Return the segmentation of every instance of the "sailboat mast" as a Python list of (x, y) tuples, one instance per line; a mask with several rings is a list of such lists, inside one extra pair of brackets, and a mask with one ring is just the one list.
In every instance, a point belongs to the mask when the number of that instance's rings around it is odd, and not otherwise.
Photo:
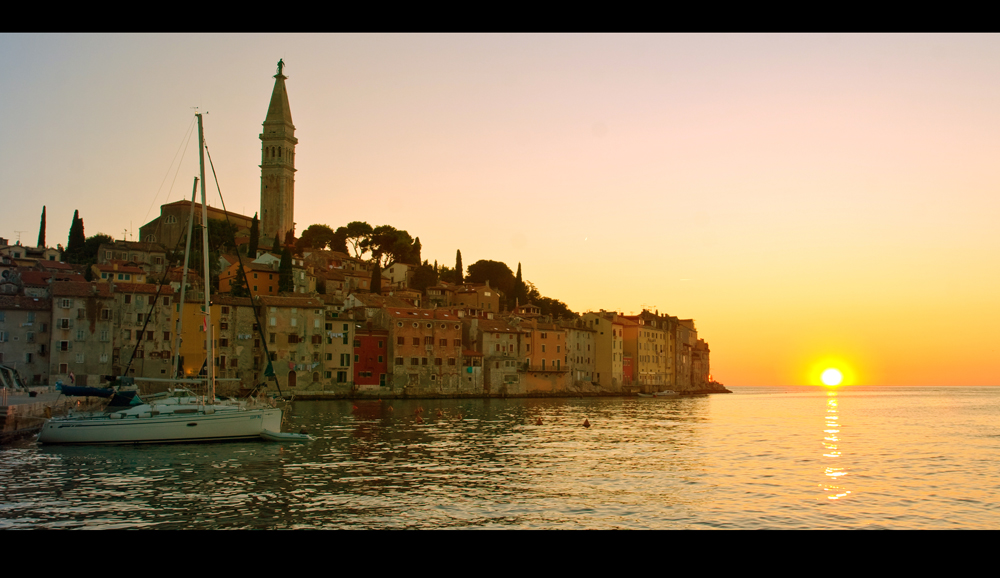
[(201, 113), (197, 113), (199, 136), (199, 151), (201, 186), (202, 220), (202, 246), (204, 281), (204, 300), (206, 333), (206, 365), (208, 385), (208, 395), (209, 403), (214, 403), (215, 394), (214, 379), (214, 355), (212, 335), (212, 324), (210, 312), (210, 295), (211, 281), (209, 264), (208, 225), (207, 205), (205, 187), (205, 175), (203, 121)]
[(188, 225), (185, 254), (183, 265), (180, 300), (176, 307), (178, 313), (176, 327), (176, 342), (174, 378), (179, 378), (181, 373), (180, 363), (182, 339), (182, 324), (183, 307), (186, 297), (186, 291), (190, 252), (193, 230), (194, 208), (196, 200), (197, 189), (199, 177), (194, 177), (194, 179)]

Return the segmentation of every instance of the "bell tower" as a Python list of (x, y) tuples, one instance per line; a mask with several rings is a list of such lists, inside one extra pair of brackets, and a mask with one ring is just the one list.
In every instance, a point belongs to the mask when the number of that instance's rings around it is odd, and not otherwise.
[(261, 189), (260, 211), (261, 217), (261, 237), (270, 237), (279, 236), (279, 242), (283, 242), (288, 231), (294, 231), (293, 211), (294, 201), (294, 160), (296, 140), (294, 133), (288, 98), (284, 81), (287, 77), (282, 74), (283, 60), (279, 60), (277, 73), (266, 117), (263, 123), (263, 132), (258, 136), (262, 142)]

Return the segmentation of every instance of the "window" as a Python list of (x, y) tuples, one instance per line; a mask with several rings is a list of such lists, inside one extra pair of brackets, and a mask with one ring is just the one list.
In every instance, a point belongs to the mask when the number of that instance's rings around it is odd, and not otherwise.
[(405, 338), (401, 336), (397, 338), (397, 345), (401, 346), (405, 345)]
[(434, 365), (437, 366), (442, 366), (443, 364), (443, 359), (441, 358), (434, 358)]
[(461, 347), (462, 344), (461, 339), (454, 339), (453, 341), (453, 345), (456, 347)]
[(413, 357), (412, 356), (410, 365), (413, 366), (418, 366), (419, 364), (419, 359), (415, 357)]
[(446, 347), (448, 343), (448, 340), (446, 339), (440, 339), (439, 342), (439, 346), (444, 347)]
[(132, 303), (132, 295), (128, 294), (124, 295), (124, 302), (125, 304), (129, 304)]
[(456, 364), (456, 359), (453, 357), (449, 357), (448, 360), (448, 365), (451, 366), (455, 366)]
[(420, 345), (420, 341), (419, 337), (416, 337), (412, 338), (412, 345), (414, 346), (418, 346)]

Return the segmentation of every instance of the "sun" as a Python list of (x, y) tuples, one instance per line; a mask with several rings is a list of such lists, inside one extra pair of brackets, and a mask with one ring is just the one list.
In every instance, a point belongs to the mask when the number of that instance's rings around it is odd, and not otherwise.
[(829, 368), (824, 370), (821, 376), (821, 380), (824, 385), (831, 386), (835, 386), (840, 385), (843, 379), (843, 374), (838, 370), (833, 368)]

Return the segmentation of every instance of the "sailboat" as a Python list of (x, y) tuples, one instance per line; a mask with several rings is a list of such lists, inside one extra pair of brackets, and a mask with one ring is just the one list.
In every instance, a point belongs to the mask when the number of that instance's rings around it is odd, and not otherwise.
[[(47, 444), (89, 444), (166, 443), (233, 440), (261, 438), (297, 441), (309, 437), (302, 434), (281, 433), (282, 410), (272, 405), (263, 404), (255, 405), (245, 402), (220, 401), (215, 398), (214, 363), (206, 363), (207, 380), (176, 379), (171, 381), (178, 383), (204, 382), (207, 386), (207, 395), (200, 396), (185, 388), (177, 388), (158, 398), (151, 398), (142, 403), (94, 415), (73, 415), (50, 419), (43, 427), (38, 437), (39, 442)], [(202, 222), (208, 224), (205, 184), (204, 141), (202, 116), (199, 112), (196, 116), (198, 121), (201, 185)], [(204, 257), (205, 303), (206, 326), (211, 328), (209, 278), (209, 260)], [(213, 359), (213, 333), (206, 330), (206, 360)], [(202, 234), (203, 255), (208, 256), (208, 234)], [(188, 239), (188, 254), (190, 247), (190, 233)]]

